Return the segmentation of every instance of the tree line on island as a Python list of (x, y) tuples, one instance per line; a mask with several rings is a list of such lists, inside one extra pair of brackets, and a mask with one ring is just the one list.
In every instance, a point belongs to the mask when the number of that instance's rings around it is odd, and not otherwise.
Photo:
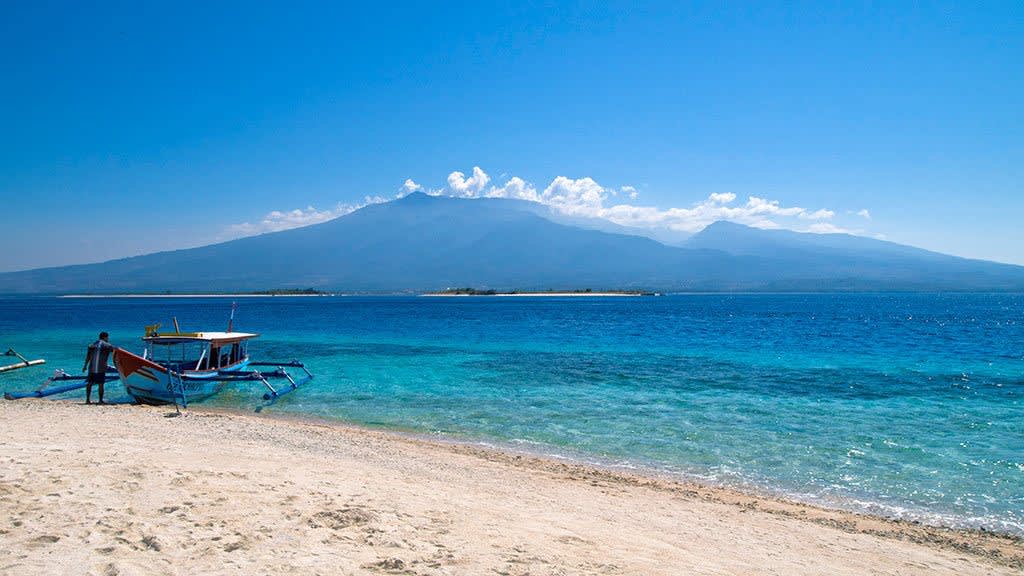
[(431, 295), (485, 296), (504, 295), (550, 295), (565, 294), (586, 295), (590, 294), (597, 295), (619, 295), (652, 296), (657, 294), (654, 292), (635, 290), (600, 290), (596, 291), (591, 288), (558, 290), (551, 288), (544, 290), (518, 290), (500, 291), (492, 289), (479, 289), (471, 287), (460, 287), (456, 288), (449, 288), (439, 291), (427, 292)]

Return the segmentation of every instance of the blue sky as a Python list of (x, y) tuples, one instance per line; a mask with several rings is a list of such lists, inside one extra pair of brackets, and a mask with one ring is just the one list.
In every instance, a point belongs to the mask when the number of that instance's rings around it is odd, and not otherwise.
[(393, 198), (408, 178), (427, 191), (467, 195), (510, 194), (521, 193), (585, 215), (612, 217), (633, 225), (691, 228), (723, 213), (749, 223), (805, 230), (846, 230), (964, 256), (1024, 264), (1024, 7), (1021, 3), (716, 3), (512, 5), (400, 3), (378, 7), (332, 3), (87, 5), (22, 2), (0, 7), (0, 53), (4, 78), (0, 98), (0, 194), (3, 200), (0, 270), (90, 261), (200, 244), (333, 216), (376, 197)]

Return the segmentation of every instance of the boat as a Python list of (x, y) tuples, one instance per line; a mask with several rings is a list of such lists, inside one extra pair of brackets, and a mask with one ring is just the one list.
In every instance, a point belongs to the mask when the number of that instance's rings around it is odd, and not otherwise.
[[(259, 382), (267, 389), (262, 400), (272, 402), (312, 380), (313, 376), (302, 363), (296, 360), (280, 362), (253, 362), (248, 353), (248, 343), (260, 334), (233, 331), (230, 322), (227, 331), (181, 332), (176, 319), (174, 332), (159, 332), (160, 324), (146, 326), (143, 338), (144, 348), (141, 356), (119, 347), (113, 351), (113, 363), (128, 394), (137, 402), (147, 404), (171, 404), (183, 406), (202, 401), (218, 394), (230, 384), (241, 382)], [(299, 368), (305, 373), (297, 378), (287, 372), (285, 368)], [(285, 380), (278, 386), (271, 385), (270, 380)]]

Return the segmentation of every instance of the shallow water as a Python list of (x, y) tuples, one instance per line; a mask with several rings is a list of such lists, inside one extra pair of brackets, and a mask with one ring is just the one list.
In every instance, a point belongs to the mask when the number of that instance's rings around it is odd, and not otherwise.
[[(779, 493), (806, 501), (947, 525), (981, 527), (1024, 535), (1024, 294), (857, 294), (853, 295), (686, 295), (636, 298), (436, 298), (395, 297), (241, 298), (235, 328), (265, 334), (250, 348), (255, 359), (303, 359), (317, 376), (314, 382), (268, 409), (467, 440), (518, 446), (533, 451), (616, 465), (650, 468), (712, 482)], [(0, 389), (32, 389), (57, 367), (79, 371), (86, 346), (100, 329), (110, 331), (113, 343), (137, 350), (143, 325), (178, 317), (183, 329), (224, 329), (230, 304), (228, 298), (94, 299), (0, 298), (0, 347), (13, 346), (28, 357), (47, 357), (47, 366), (0, 375)], [(238, 386), (210, 403), (235, 408), (256, 407), (262, 390)]]

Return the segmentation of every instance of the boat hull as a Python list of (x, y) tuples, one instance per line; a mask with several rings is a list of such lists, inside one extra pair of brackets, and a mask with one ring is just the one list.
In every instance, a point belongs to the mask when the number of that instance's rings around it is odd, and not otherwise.
[[(180, 380), (176, 374), (172, 374), (166, 367), (123, 350), (119, 349), (114, 352), (114, 363), (117, 368), (127, 393), (140, 403), (149, 404), (189, 404), (205, 400), (221, 392), (227, 383), (222, 379), (223, 371), (185, 371)], [(233, 372), (243, 369), (248, 363), (248, 359), (230, 367)]]

